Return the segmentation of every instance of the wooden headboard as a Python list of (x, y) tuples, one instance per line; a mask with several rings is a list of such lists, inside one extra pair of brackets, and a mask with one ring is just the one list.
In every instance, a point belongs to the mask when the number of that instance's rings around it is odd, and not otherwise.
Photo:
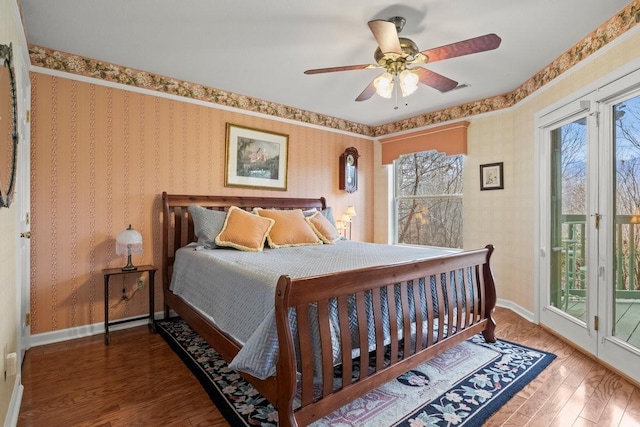
[(173, 265), (175, 257), (175, 251), (181, 247), (198, 239), (195, 237), (193, 221), (189, 214), (188, 208), (190, 204), (196, 204), (209, 209), (225, 211), (232, 205), (247, 210), (251, 210), (255, 207), (285, 209), (310, 209), (315, 208), (320, 210), (326, 208), (326, 201), (324, 197), (315, 199), (309, 198), (250, 197), (191, 195), (175, 195), (162, 192), (162, 199), (163, 204), (162, 227), (163, 231), (162, 238), (162, 263), (163, 287), (166, 291), (169, 287)]

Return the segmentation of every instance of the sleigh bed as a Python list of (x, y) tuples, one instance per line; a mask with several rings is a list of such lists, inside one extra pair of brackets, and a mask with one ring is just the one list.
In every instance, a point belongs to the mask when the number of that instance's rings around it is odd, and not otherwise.
[[(461, 252), (441, 252), (420, 248), (405, 248), (339, 240), (332, 244), (272, 249), (249, 253), (227, 248), (210, 250), (198, 245), (189, 205), (194, 204), (213, 211), (228, 212), (232, 206), (248, 211), (256, 207), (281, 210), (327, 211), (325, 199), (171, 195), (163, 192), (162, 199), (162, 268), (165, 318), (173, 311), (183, 319), (278, 409), (279, 426), (307, 425), (481, 331), (488, 342), (495, 342), (495, 324), (491, 316), (496, 302), (495, 286), (489, 263), (493, 247)], [(199, 263), (209, 257), (222, 259), (221, 264), (236, 268), (236, 264), (257, 261), (253, 270), (267, 270), (262, 276), (273, 277), (273, 283), (257, 286), (232, 308), (238, 318), (227, 321), (199, 306), (202, 298), (173, 293), (186, 281), (180, 271), (186, 272), (186, 276), (196, 274), (196, 268), (184, 262), (190, 258)], [(273, 368), (257, 374), (237, 361), (258, 341), (269, 334), (273, 335), (272, 349), (262, 349), (249, 355), (249, 360), (266, 361), (272, 353)], [(263, 310), (265, 318), (248, 341), (219, 325), (246, 321), (244, 313), (254, 313)], [(297, 256), (310, 256), (306, 269), (281, 272), (274, 276), (273, 256), (287, 259), (290, 265), (299, 264)], [(234, 282), (222, 273), (214, 269), (198, 273), (200, 277)], [(362, 251), (369, 251), (357, 268), (348, 268), (350, 255)], [(239, 293), (245, 279), (235, 279)], [(207, 282), (198, 293), (211, 287)], [(215, 294), (210, 297), (214, 306), (217, 300)], [(256, 272), (248, 271), (247, 277), (252, 278)], [(407, 252), (396, 257), (395, 250)], [(251, 302), (257, 295), (261, 302)], [(299, 271), (310, 271), (310, 276)]]

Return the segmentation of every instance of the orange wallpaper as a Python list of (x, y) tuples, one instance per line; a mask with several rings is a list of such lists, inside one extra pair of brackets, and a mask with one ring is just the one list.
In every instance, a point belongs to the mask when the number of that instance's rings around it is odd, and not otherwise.
[[(355, 205), (358, 215), (351, 235), (358, 240), (372, 240), (373, 144), (367, 139), (218, 109), (200, 105), (38, 73), (32, 73), (31, 188), (31, 313), (33, 334), (80, 326), (104, 321), (103, 268), (124, 266), (126, 259), (114, 253), (114, 237), (130, 223), (143, 234), (144, 254), (133, 258), (134, 264), (152, 263), (161, 268), (160, 192), (202, 194), (231, 194), (306, 197), (325, 196), (338, 215), (349, 205)], [(289, 135), (288, 188), (287, 192), (224, 188), (225, 126), (228, 122)], [(146, 292), (139, 292), (130, 303), (117, 303), (123, 286), (133, 289), (137, 275), (113, 277), (110, 286), (110, 317), (114, 319), (142, 314), (147, 310)], [(360, 154), (359, 191), (350, 195), (338, 190), (338, 156), (348, 146), (355, 146)], [(162, 308), (161, 271), (156, 276), (156, 311)]]

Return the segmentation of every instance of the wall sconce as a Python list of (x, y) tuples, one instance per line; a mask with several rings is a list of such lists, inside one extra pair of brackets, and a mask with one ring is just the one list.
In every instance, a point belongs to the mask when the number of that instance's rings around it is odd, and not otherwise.
[(131, 255), (138, 255), (143, 253), (143, 245), (142, 236), (139, 232), (135, 230), (130, 225), (127, 229), (118, 234), (116, 241), (116, 255), (127, 255), (127, 266), (122, 267), (122, 271), (134, 271), (138, 268), (132, 264)]

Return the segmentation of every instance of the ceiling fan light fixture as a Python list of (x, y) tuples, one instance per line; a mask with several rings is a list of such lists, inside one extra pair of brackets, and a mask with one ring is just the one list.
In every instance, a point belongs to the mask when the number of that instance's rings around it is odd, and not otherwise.
[(376, 91), (381, 97), (389, 99), (392, 95), (394, 86), (393, 75), (387, 72), (386, 72), (374, 79), (374, 86), (376, 89)]
[(378, 45), (374, 53), (375, 64), (361, 64), (306, 70), (304, 74), (330, 73), (340, 71), (370, 69), (385, 69), (385, 73), (371, 81), (355, 100), (357, 102), (369, 100), (375, 93), (384, 98), (395, 98), (397, 110), (400, 96), (405, 97), (409, 96), (415, 92), (419, 84), (423, 84), (444, 93), (467, 85), (459, 85), (456, 81), (420, 66), (411, 69), (407, 67), (493, 50), (500, 46), (501, 38), (493, 33), (484, 35), (426, 50), (420, 51), (416, 43), (410, 39), (398, 36), (406, 22), (405, 18), (396, 16), (386, 20), (376, 19), (368, 22), (368, 26)]
[(399, 74), (399, 82), (403, 97), (409, 96), (416, 91), (418, 87), (419, 79), (418, 75), (410, 70), (406, 69)]

